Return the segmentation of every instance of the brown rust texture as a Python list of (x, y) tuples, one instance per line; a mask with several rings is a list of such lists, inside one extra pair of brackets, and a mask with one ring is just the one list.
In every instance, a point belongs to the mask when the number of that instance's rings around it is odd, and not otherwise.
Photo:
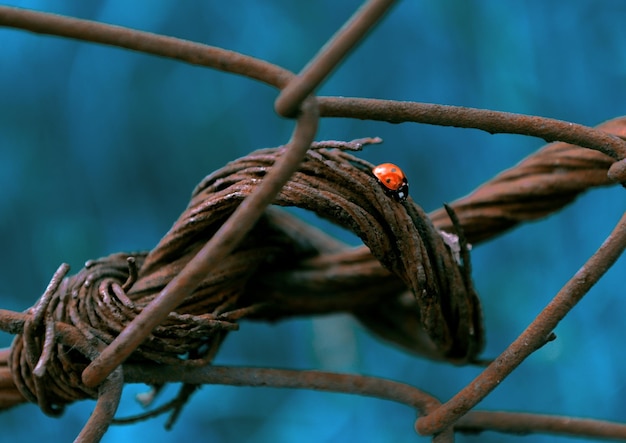
[[(41, 299), (25, 314), (0, 310), (0, 327), (17, 335), (10, 350), (0, 350), (0, 409), (26, 401), (36, 402), (48, 415), (59, 415), (66, 404), (82, 398), (98, 398), (98, 407), (76, 441), (99, 441), (113, 419), (123, 385), (123, 360), (135, 381), (168, 382), (173, 373), (183, 384), (174, 416), (199, 384), (224, 382), (239, 385), (264, 385), (328, 390), (378, 396), (406, 403), (423, 413), (416, 423), (417, 432), (432, 435), (435, 442), (453, 441), (455, 421), (459, 430), (556, 431), (623, 437), (624, 426), (580, 420), (576, 429), (558, 418), (475, 413), (457, 421), (533, 351), (543, 345), (558, 322), (624, 250), (626, 219), (622, 220), (611, 237), (516, 341), (471, 383), (445, 404), (414, 388), (381, 379), (307, 371), (213, 367), (209, 366), (228, 332), (237, 330), (241, 319), (267, 321), (334, 312), (350, 312), (377, 335), (427, 358), (458, 363), (475, 363), (484, 345), (481, 304), (472, 284), (468, 243), (484, 242), (521, 223), (558, 211), (588, 188), (626, 182), (626, 119), (620, 118), (601, 124), (598, 130), (553, 119), (442, 105), (344, 97), (315, 97), (310, 95), (394, 3), (390, 0), (369, 0), (298, 75), (269, 63), (229, 51), (172, 38), (97, 23), (0, 6), (0, 25), (131, 49), (246, 76), (282, 89), (274, 105), (279, 114), (298, 117), (292, 141), (283, 147), (255, 151), (206, 177), (197, 187), (186, 210), (152, 251), (115, 254), (86, 264), (77, 274), (64, 279), (68, 268), (61, 266)], [(362, 142), (312, 143), (320, 116), (369, 119), (397, 123), (409, 121), (537, 136), (547, 141), (564, 140), (547, 146), (458, 201), (428, 216), (412, 199), (399, 203), (386, 196), (371, 173), (372, 165), (345, 151), (360, 149)], [(276, 206), (293, 206), (308, 210), (349, 230), (361, 238), (365, 246), (351, 249), (279, 209), (266, 207), (272, 202)], [(454, 246), (442, 231), (458, 236)], [(512, 422), (505, 425), (494, 423), (498, 416)]]
[[(521, 223), (542, 218), (560, 209), (571, 202), (580, 194), (590, 188), (615, 184), (607, 177), (607, 171), (615, 160), (598, 151), (583, 148), (563, 142), (556, 142), (546, 146), (529, 156), (513, 168), (503, 172), (478, 188), (469, 195), (450, 204), (458, 215), (464, 231), (470, 243), (478, 243), (492, 238)], [(597, 128), (626, 139), (626, 119), (620, 117), (601, 124)], [(432, 222), (442, 229), (451, 229), (452, 225), (445, 211), (441, 209), (431, 214)]]
[[(411, 200), (402, 205), (387, 197), (370, 172), (372, 165), (339, 150), (320, 147), (309, 151), (300, 169), (278, 195), (275, 204), (282, 206), (296, 206), (313, 211), (355, 232), (369, 248), (349, 249), (303, 225), (281, 211), (268, 211), (241, 245), (219, 265), (149, 337), (133, 354), (130, 360), (175, 364), (207, 364), (228, 331), (236, 329), (239, 318), (250, 316), (257, 319), (274, 320), (288, 316), (347, 311), (365, 317), (375, 331), (389, 329), (384, 324), (376, 326), (376, 317), (371, 314), (380, 304), (393, 305), (410, 313), (412, 330), (405, 326), (402, 331), (409, 335), (402, 344), (433, 358), (467, 361), (475, 357), (482, 347), (482, 329), (478, 299), (450, 250), (422, 210)], [(117, 254), (89, 262), (84, 269), (61, 285), (48, 309), (48, 319), (72, 324), (89, 339), (109, 344), (181, 270), (255, 187), (282, 152), (283, 148), (257, 151), (208, 176), (196, 189), (187, 209), (155, 249), (149, 253)], [(52, 403), (59, 404), (96, 395), (95, 391), (75, 382), (87, 360), (59, 344), (46, 376), (73, 388), (55, 390), (47, 395)], [(18, 387), (31, 402), (37, 398), (30, 376), (34, 364), (23, 356), (20, 335), (14, 344), (12, 361)], [(137, 281), (124, 291), (124, 283), (129, 277), (128, 256), (133, 256), (139, 271)], [(414, 296), (407, 301), (407, 287)]]
[[(411, 199), (402, 205), (386, 196), (370, 172), (372, 165), (335, 147), (342, 144), (320, 142), (309, 151), (303, 163), (274, 201), (277, 206), (296, 206), (314, 212), (358, 234), (366, 246), (351, 249), (280, 210), (269, 208), (240, 246), (220, 264), (150, 336), (135, 352), (130, 361), (201, 365), (210, 361), (227, 332), (237, 329), (240, 318), (268, 320), (333, 312), (351, 312), (379, 336), (427, 357), (462, 362), (476, 358), (482, 346), (483, 335), (479, 299), (463, 278), (463, 264), (458, 264), (436, 229), (455, 230), (443, 209), (432, 214), (433, 223)], [(258, 150), (209, 175), (197, 187), (187, 208), (155, 249), (148, 253), (121, 253), (87, 263), (86, 267), (68, 281), (49, 308), (52, 319), (75, 325), (85, 336), (108, 344), (181, 270), (262, 179), (284, 148)], [(603, 154), (563, 143), (552, 143), (500, 175), (465, 198), (453, 203), (461, 228), (472, 242), (484, 241), (521, 222), (546, 215), (561, 208), (588, 187), (610, 185), (605, 173), (612, 160)], [(46, 375), (56, 380), (47, 396), (56, 405), (98, 394), (75, 379), (87, 363), (85, 357), (60, 345)], [(12, 362), (17, 385), (27, 399), (37, 401), (29, 375), (34, 368), (21, 356), (21, 343), (18, 335), (13, 348)], [(129, 275), (128, 256), (134, 257), (139, 275), (129, 288), (122, 288)], [(622, 135), (624, 119), (616, 119), (600, 127)], [(562, 185), (554, 176), (564, 179)]]

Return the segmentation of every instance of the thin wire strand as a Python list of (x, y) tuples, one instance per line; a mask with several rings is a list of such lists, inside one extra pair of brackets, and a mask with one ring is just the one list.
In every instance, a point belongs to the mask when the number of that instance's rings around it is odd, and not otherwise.
[(89, 42), (98, 43), (178, 60), (188, 63), (248, 77), (278, 88), (284, 87), (295, 75), (286, 69), (259, 59), (231, 51), (185, 40), (98, 22), (8, 6), (0, 6), (0, 26), (22, 29), (36, 33), (60, 36)]
[[(336, 40), (327, 47), (336, 51), (321, 52), (322, 57), (313, 61), (297, 79), (288, 71), (265, 62), (233, 52), (185, 41), (98, 23), (0, 6), (0, 25), (97, 42), (163, 56), (246, 76), (285, 89), (276, 102), (276, 110), (287, 115), (295, 111), (304, 97), (316, 88), (355, 42), (343, 46)], [(304, 104), (301, 119), (309, 119), (310, 125), (295, 126), (308, 134), (300, 138), (293, 136), (291, 149), (287, 150), (284, 171), (267, 174), (262, 183), (276, 179), (245, 201), (218, 233), (225, 238), (210, 241), (190, 264), (132, 323), (127, 334), (106, 349), (83, 374), (87, 384), (96, 385), (109, 376), (100, 386), (100, 401), (117, 406), (122, 384), (119, 365), (169, 312), (199, 281), (198, 273), (207, 273), (211, 262), (218, 262), (238, 244), (289, 177), (311, 142), (317, 121), (317, 105), (312, 97)], [(608, 178), (623, 184), (626, 180), (626, 143), (618, 138), (587, 127), (545, 118), (458, 107), (379, 100), (334, 98), (319, 98), (321, 115), (383, 120), (395, 123), (407, 121), (482, 129), (491, 133), (504, 132), (536, 136), (548, 141), (561, 140), (599, 151), (617, 160), (608, 170)], [(476, 379), (448, 402), (434, 410), (429, 408), (428, 415), (417, 420), (416, 427), (420, 433), (436, 434), (435, 441), (453, 441), (451, 424), (485, 396), (525, 358), (545, 343), (555, 326), (584, 295), (621, 254), (626, 243), (626, 213), (609, 238), (510, 347)], [(39, 346), (35, 342), (35, 329), (39, 329), (48, 302), (44, 296), (31, 316), (22, 317), (6, 327), (13, 330), (24, 329), (26, 357), (29, 363), (47, 361), (49, 352), (45, 346), (40, 356)], [(90, 357), (98, 347), (89, 327), (84, 328), (83, 335), (46, 317), (45, 343), (51, 343), (51, 337), (58, 334), (58, 340), (80, 341), (78, 348), (87, 349)], [(94, 415), (83, 432), (89, 433), (109, 423), (112, 416), (109, 412)], [(102, 434), (95, 433), (85, 441), (98, 440)], [(37, 370), (37, 374), (45, 375), (45, 362)], [(353, 381), (367, 382), (353, 376), (347, 376)], [(249, 224), (235, 226), (235, 221)], [(114, 382), (114, 389), (110, 389), (109, 382)], [(369, 5), (386, 3), (373, 1)], [(130, 286), (135, 277), (129, 276)], [(109, 294), (102, 289), (103, 298)], [(136, 320), (147, 311), (142, 320)]]
[(492, 411), (476, 411), (469, 412), (455, 423), (454, 427), (455, 431), (463, 433), (474, 434), (486, 431), (492, 431), (520, 435), (534, 434), (538, 433), (583, 438), (626, 440), (626, 424), (594, 419), (514, 412)]
[[(562, 141), (597, 150), (619, 160), (626, 158), (626, 142), (601, 131), (567, 122), (548, 118), (457, 106), (449, 106), (426, 103), (343, 97), (318, 97), (320, 117), (335, 117), (363, 119), (395, 123), (410, 122), (479, 129), (492, 133), (511, 133), (538, 137), (548, 141)], [(23, 29), (38, 33), (60, 36), (109, 45), (174, 59), (248, 77), (282, 90), (296, 75), (292, 72), (267, 62), (235, 52), (174, 38), (86, 20), (4, 6), (0, 6), (0, 26)], [(609, 177), (616, 182), (624, 182), (626, 163), (619, 161), (611, 166)]]
[(626, 212), (602, 245), (565, 285), (520, 336), (476, 378), (447, 402), (427, 416), (418, 418), (415, 429), (422, 435), (432, 435), (449, 427), (483, 399), (534, 351), (544, 345), (546, 340), (557, 325), (575, 305), (618, 259), (626, 247)]
[(308, 98), (302, 106), (302, 113), (298, 118), (292, 139), (277, 162), (269, 171), (257, 189), (248, 197), (241, 204), (217, 232), (185, 267), (161, 292), (115, 339), (83, 372), (82, 378), (85, 385), (91, 387), (97, 386), (117, 366), (122, 363), (166, 317), (188, 295), (195, 289), (205, 275), (209, 273), (212, 266), (218, 264), (238, 245), (262, 214), (265, 209), (275, 198), (289, 178), (298, 167), (314, 139), (317, 129), (318, 116), (315, 98)]
[(360, 43), (396, 2), (396, 0), (370, 0), (354, 13), (351, 19), (346, 22), (300, 73), (285, 86), (275, 101), (274, 107), (277, 114), (287, 117), (293, 117), (304, 98), (313, 92), (320, 84), (340, 63), (355, 46)]
[(587, 148), (597, 150), (617, 160), (626, 158), (626, 142), (618, 137), (593, 128), (565, 121), (535, 116), (464, 107), (424, 103), (387, 100), (341, 97), (319, 97), (320, 115), (326, 117), (356, 118), (366, 120), (386, 121), (392, 123), (415, 122), (436, 125), (479, 129), (492, 134), (499, 133), (510, 133), (538, 137), (548, 142), (561, 141)]
[(435, 397), (410, 385), (390, 380), (367, 376), (318, 371), (247, 367), (211, 366), (196, 368), (167, 365), (160, 366), (127, 364), (124, 368), (124, 376), (128, 383), (148, 383), (153, 384), (173, 382), (182, 382), (192, 384), (222, 384), (236, 386), (306, 389), (369, 396), (394, 401), (414, 408), (423, 413), (435, 410), (440, 403)]
[(96, 406), (90, 417), (73, 443), (96, 443), (100, 441), (108, 429), (112, 422), (120, 402), (124, 384), (123, 369), (119, 366), (106, 378), (99, 388), (99, 394)]

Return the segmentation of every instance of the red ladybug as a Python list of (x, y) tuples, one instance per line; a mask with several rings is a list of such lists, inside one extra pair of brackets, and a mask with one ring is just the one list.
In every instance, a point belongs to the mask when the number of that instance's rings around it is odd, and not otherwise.
[(405, 200), (408, 196), (408, 181), (402, 170), (397, 166), (391, 163), (384, 163), (373, 168), (372, 172), (381, 185), (386, 194), (393, 198), (395, 200), (401, 202)]

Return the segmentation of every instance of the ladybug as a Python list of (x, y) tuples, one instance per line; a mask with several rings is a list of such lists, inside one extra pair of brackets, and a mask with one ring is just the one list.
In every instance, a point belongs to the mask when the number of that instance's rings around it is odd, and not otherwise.
[(381, 185), (386, 194), (399, 202), (405, 201), (408, 196), (408, 181), (402, 170), (397, 166), (391, 163), (383, 163), (373, 168), (372, 172)]

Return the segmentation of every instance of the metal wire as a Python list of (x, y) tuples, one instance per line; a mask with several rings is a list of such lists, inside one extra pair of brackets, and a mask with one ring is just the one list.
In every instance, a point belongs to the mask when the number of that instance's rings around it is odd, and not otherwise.
[[(421, 412), (415, 428), (435, 441), (453, 441), (455, 430), (541, 431), (623, 438), (623, 425), (509, 413), (505, 416), (468, 412), (529, 355), (551, 338), (551, 330), (623, 252), (626, 242), (626, 219), (622, 219), (610, 237), (509, 348), (448, 402), (442, 403), (415, 388), (391, 384), (388, 380), (338, 374), (238, 368), (213, 368), (209, 365), (227, 333), (236, 330), (241, 318), (265, 320), (340, 311), (352, 313), (375, 333), (425, 357), (457, 363), (477, 362), (484, 340), (481, 305), (472, 285), (468, 245), (492, 238), (520, 223), (560, 210), (588, 188), (626, 182), (626, 120), (620, 117), (595, 129), (551, 119), (460, 107), (356, 98), (309, 96), (390, 7), (393, 1), (373, 0), (367, 3), (297, 76), (281, 67), (230, 51), (120, 27), (8, 7), (0, 7), (0, 25), (112, 45), (247, 76), (283, 90), (274, 104), (278, 114), (298, 117), (292, 140), (283, 147), (257, 151), (218, 170), (199, 183), (186, 210), (153, 251), (117, 254), (87, 263), (76, 275), (65, 278), (67, 266), (60, 267), (43, 296), (26, 314), (0, 310), (0, 328), (17, 335), (10, 352), (0, 350), (0, 406), (8, 407), (23, 401), (36, 402), (47, 415), (59, 416), (66, 404), (84, 398), (99, 398), (98, 406), (77, 441), (98, 441), (111, 423), (123, 384), (122, 363), (126, 361), (131, 379), (156, 384), (174, 380), (186, 382), (177, 400), (172, 402), (173, 420), (198, 383), (261, 384), (297, 388), (308, 388), (380, 396), (409, 404)], [(529, 135), (560, 142), (548, 146), (483, 185), (472, 194), (428, 216), (410, 199), (402, 204), (388, 198), (370, 172), (372, 165), (346, 153), (376, 140), (312, 144), (319, 116), (369, 119), (396, 122), (409, 121)], [(289, 216), (267, 207), (271, 204), (308, 209), (358, 234), (365, 246), (353, 250)]]

